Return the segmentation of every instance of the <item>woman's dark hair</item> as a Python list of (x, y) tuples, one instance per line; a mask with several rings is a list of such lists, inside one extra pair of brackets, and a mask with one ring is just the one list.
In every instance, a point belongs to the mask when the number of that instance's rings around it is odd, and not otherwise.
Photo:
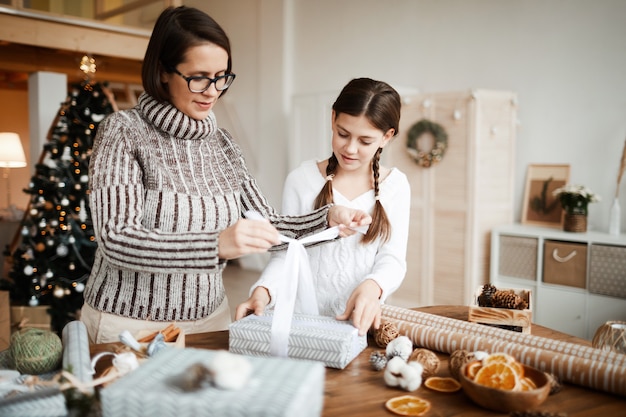
[[(332, 107), (335, 113), (335, 120), (342, 112), (351, 116), (365, 116), (371, 124), (385, 133), (393, 128), (395, 137), (399, 132), (399, 126), (401, 110), (401, 100), (398, 92), (385, 82), (373, 80), (368, 78), (360, 78), (352, 80), (343, 88)], [(391, 225), (384, 209), (379, 199), (379, 161), (383, 148), (379, 148), (372, 159), (372, 173), (376, 200), (372, 216), (372, 222), (367, 233), (362, 239), (362, 243), (370, 243), (380, 236), (386, 242), (391, 236)], [(334, 154), (329, 158), (326, 170), (327, 179), (329, 178), (315, 200), (315, 208), (317, 209), (333, 202), (332, 177), (335, 173), (339, 162)]]
[(232, 65), (230, 44), (228, 36), (217, 22), (205, 13), (192, 7), (181, 6), (176, 8), (172, 7), (166, 8), (157, 19), (150, 38), (142, 66), (142, 80), (144, 91), (160, 102), (169, 101), (170, 95), (167, 86), (162, 83), (160, 77), (162, 71), (171, 72), (178, 64), (182, 62), (187, 51), (190, 47), (200, 45), (209, 42), (222, 48), (227, 52), (228, 60), (227, 73), (231, 72)]

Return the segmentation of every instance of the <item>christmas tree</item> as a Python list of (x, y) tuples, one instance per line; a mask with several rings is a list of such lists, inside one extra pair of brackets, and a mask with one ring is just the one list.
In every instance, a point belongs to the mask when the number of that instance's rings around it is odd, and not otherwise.
[(28, 206), (13, 245), (7, 248), (6, 256), (12, 263), (8, 279), (4, 280), (1, 286), (10, 291), (12, 305), (47, 305), (53, 331), (59, 333), (68, 322), (77, 319), (77, 314), (83, 303), (83, 291), (93, 263), (96, 246), (89, 207), (88, 170), (93, 141), (99, 124), (115, 108), (112, 100), (102, 84), (86, 81), (71, 87), (66, 101), (62, 104), (49, 132), (48, 139), (30, 182), (25, 192), (31, 195)]

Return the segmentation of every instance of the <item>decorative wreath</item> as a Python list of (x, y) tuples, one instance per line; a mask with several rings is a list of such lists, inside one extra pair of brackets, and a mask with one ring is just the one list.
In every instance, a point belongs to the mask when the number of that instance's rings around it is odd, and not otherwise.
[[(427, 168), (441, 161), (447, 148), (448, 136), (443, 126), (426, 119), (422, 119), (413, 125), (408, 132), (407, 147), (407, 151), (416, 162), (421, 166)], [(435, 139), (435, 144), (429, 152), (419, 149), (418, 140), (424, 133), (431, 133)]]

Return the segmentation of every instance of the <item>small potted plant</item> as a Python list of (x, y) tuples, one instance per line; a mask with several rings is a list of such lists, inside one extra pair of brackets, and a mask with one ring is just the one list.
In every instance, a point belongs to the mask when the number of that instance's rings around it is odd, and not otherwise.
[(562, 207), (565, 212), (564, 223), (564, 230), (574, 232), (585, 232), (587, 227), (588, 204), (600, 201), (600, 197), (584, 186), (578, 185), (567, 185), (553, 191), (553, 195), (560, 201)]

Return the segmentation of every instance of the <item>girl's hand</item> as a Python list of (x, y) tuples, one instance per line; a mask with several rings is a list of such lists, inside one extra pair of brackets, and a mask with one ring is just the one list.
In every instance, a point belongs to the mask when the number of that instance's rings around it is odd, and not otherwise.
[(367, 279), (358, 286), (352, 293), (346, 304), (346, 308), (343, 314), (337, 316), (336, 320), (347, 320), (351, 318), (354, 326), (359, 330), (359, 335), (365, 335), (370, 328), (378, 329), (380, 327), (382, 310), (380, 304), (380, 297), (382, 293), (381, 289), (375, 281), (371, 279)]
[(267, 221), (241, 219), (233, 225), (225, 229), (219, 234), (218, 251), (219, 258), (224, 259), (233, 259), (248, 254), (265, 252), (274, 245), (280, 243), (278, 230)]
[(262, 315), (266, 306), (268, 305), (271, 300), (268, 290), (264, 287), (259, 286), (254, 289), (252, 294), (249, 299), (237, 306), (235, 314), (235, 320), (238, 320), (248, 315), (253, 314), (258, 315)]
[(371, 224), (372, 219), (370, 215), (363, 211), (349, 208), (344, 206), (334, 205), (329, 209), (328, 216), (328, 220), (329, 226), (341, 226), (340, 236), (344, 237), (352, 235), (357, 231), (350, 229), (352, 228)]

